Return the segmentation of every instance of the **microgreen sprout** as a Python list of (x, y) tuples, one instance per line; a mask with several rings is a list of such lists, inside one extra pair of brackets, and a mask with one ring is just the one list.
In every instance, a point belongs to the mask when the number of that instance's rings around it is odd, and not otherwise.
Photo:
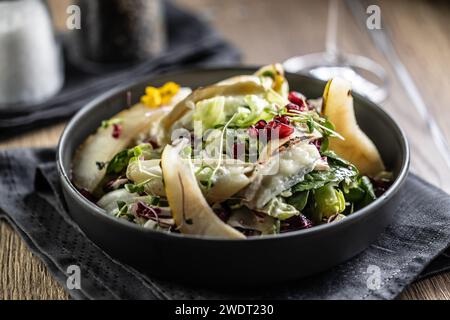
[(236, 116), (236, 114), (235, 113), (225, 125), (222, 130), (220, 143), (219, 146), (218, 161), (216, 166), (211, 173), (211, 174), (208, 179), (208, 183), (207, 187), (209, 190), (212, 186), (212, 183), (213, 179), (220, 167), (222, 161), (223, 147), (225, 136), (226, 131), (229, 125), (232, 123)]

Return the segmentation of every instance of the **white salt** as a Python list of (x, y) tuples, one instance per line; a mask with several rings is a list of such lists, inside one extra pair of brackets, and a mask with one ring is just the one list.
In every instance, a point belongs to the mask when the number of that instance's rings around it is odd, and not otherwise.
[(59, 91), (63, 83), (63, 76), (60, 49), (56, 42), (50, 17), (47, 9), (40, 0), (20, 0), (18, 1), (0, 1), (0, 106), (17, 103), (33, 103), (40, 102), (50, 97)]

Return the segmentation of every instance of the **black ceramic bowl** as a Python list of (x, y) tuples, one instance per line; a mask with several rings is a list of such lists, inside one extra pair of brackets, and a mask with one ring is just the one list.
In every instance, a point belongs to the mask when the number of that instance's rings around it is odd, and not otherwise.
[[(258, 285), (290, 280), (326, 270), (358, 254), (371, 244), (392, 220), (399, 202), (399, 190), (406, 178), (409, 165), (409, 148), (404, 134), (395, 122), (378, 106), (355, 94), (355, 110), (359, 125), (376, 144), (387, 167), (394, 172), (395, 181), (389, 190), (373, 203), (341, 221), (285, 234), (238, 240), (225, 240), (203, 237), (164, 233), (146, 229), (132, 223), (112, 217), (82, 196), (73, 185), (70, 178), (72, 158), (77, 147), (98, 128), (102, 120), (109, 118), (127, 105), (127, 91), (131, 91), (134, 103), (138, 101), (146, 85), (161, 85), (168, 81), (174, 81), (193, 88), (210, 84), (234, 75), (253, 73), (253, 68), (229, 68), (225, 69), (199, 69), (148, 78), (112, 91), (96, 99), (83, 108), (68, 124), (61, 137), (58, 150), (57, 161), (65, 198), (71, 216), (91, 239), (112, 256), (150, 275), (176, 280), (211, 285)], [(291, 88), (302, 92), (309, 97), (318, 97), (322, 95), (325, 83), (302, 75), (287, 74)]]

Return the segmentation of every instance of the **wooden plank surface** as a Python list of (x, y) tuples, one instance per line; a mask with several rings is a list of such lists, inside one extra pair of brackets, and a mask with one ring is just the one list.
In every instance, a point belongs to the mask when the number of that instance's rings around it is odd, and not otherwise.
[[(233, 43), (242, 50), (244, 64), (260, 64), (282, 61), (291, 56), (322, 51), (324, 46), (327, 10), (327, 0), (310, 1), (302, 0), (229, 0), (225, 1), (207, 0), (178, 0), (182, 5), (198, 12), (208, 19)], [(450, 109), (448, 105), (450, 101), (450, 37), (450, 26), (448, 22), (450, 15), (449, 1), (394, 1), (378, 0), (385, 25), (391, 32), (398, 53), (416, 82), (428, 106), (448, 139), (450, 139)], [(402, 126), (410, 139), (413, 155), (413, 170), (426, 179), (450, 192), (450, 174), (436, 148), (424, 122), (414, 109), (397, 80), (389, 63), (373, 46), (365, 30), (344, 9), (340, 19), (339, 44), (344, 51), (363, 55), (373, 58), (385, 67), (391, 77), (390, 97), (383, 106)], [(0, 299), (64, 299), (68, 297), (61, 287), (52, 279), (42, 262), (32, 255), (18, 236), (5, 222), (0, 221)], [(400, 299), (450, 299), (450, 272), (414, 283), (401, 295)], [(55, 145), (64, 125), (60, 124), (0, 142), (0, 148), (6, 148)], [(68, 0), (51, 0), (52, 8), (58, 26), (64, 26), (64, 13)]]

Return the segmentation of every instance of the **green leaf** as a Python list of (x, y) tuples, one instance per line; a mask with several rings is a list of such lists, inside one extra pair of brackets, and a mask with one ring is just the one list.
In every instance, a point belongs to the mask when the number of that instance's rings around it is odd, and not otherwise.
[(352, 164), (346, 160), (338, 156), (335, 152), (330, 150), (327, 150), (321, 153), (322, 156), (326, 156), (328, 158), (328, 162), (339, 166), (350, 167), (355, 170), (357, 171), (356, 167)]
[(364, 195), (365, 197), (366, 191), (361, 187), (360, 187), (358, 183), (354, 183), (351, 187), (346, 187), (348, 188), (343, 187), (343, 190), (346, 201), (353, 203), (357, 203), (364, 199)]
[(144, 143), (130, 149), (121, 151), (114, 156), (112, 160), (108, 163), (106, 171), (107, 174), (118, 174), (125, 170), (130, 162), (136, 161), (140, 158), (149, 159), (154, 158), (152, 153), (153, 149), (151, 145), (152, 144)]
[(327, 151), (329, 146), (329, 138), (326, 136), (325, 135), (322, 139), (322, 140), (320, 148), (320, 153), (323, 153)]
[(130, 158), (130, 156), (128, 150), (124, 150), (115, 155), (111, 161), (108, 164), (106, 171), (107, 174), (118, 174), (122, 172), (128, 165)]
[(345, 180), (355, 181), (358, 177), (359, 173), (355, 166), (343, 159), (337, 156), (333, 151), (328, 150), (321, 153), (322, 156), (326, 156), (328, 161), (329, 166), (329, 170), (313, 171), (305, 175), (303, 181), (300, 182), (292, 188), (292, 192), (298, 192), (316, 189), (320, 188), (324, 186), (329, 183), (333, 183), (337, 185)]
[(335, 184), (330, 183), (314, 191), (315, 206), (314, 211), (313, 219), (316, 223), (320, 222), (324, 218), (328, 218), (345, 210), (345, 199), (343, 194), (341, 190), (336, 188)]
[(130, 193), (143, 193), (144, 191), (144, 184), (125, 184), (124, 188)]
[(327, 119), (325, 119), (325, 122), (323, 124), (324, 127), (330, 130), (331, 131), (323, 130), (323, 132), (324, 136), (328, 136), (332, 135), (332, 133), (330, 133), (335, 131), (335, 127), (334, 124)]
[(125, 215), (126, 217), (128, 214), (128, 207), (126, 202), (122, 201), (117, 201), (117, 205), (119, 210), (115, 215), (115, 216), (120, 218), (121, 217)]
[(130, 163), (139, 160), (139, 158), (142, 154), (142, 148), (140, 146), (136, 146), (128, 151), (129, 153), (128, 152), (129, 159), (128, 163)]
[(153, 148), (150, 143), (145, 143), (137, 146), (128, 150), (129, 162), (130, 163), (138, 160), (141, 158), (145, 159), (144, 160), (153, 158)]
[(273, 79), (275, 79), (275, 74), (274, 72), (270, 70), (268, 70), (264, 71), (261, 75), (264, 77), (269, 77)]
[(346, 179), (347, 178), (353, 179), (359, 174), (355, 170), (351, 168), (338, 166), (334, 165), (330, 165), (330, 169), (325, 171), (313, 171), (309, 173), (304, 176), (304, 180), (300, 182), (292, 188), (292, 192), (298, 192), (321, 188), (325, 185), (331, 182), (337, 184)]
[(315, 124), (313, 119), (312, 118), (308, 118), (306, 124), (307, 124), (309, 133), (313, 133), (315, 128)]
[(369, 178), (365, 176), (361, 176), (356, 180), (349, 183), (343, 183), (342, 188), (345, 198), (351, 205), (356, 210), (368, 205), (376, 199), (376, 196), (371, 182)]
[(160, 203), (160, 197), (158, 196), (148, 196), (145, 200), (146, 204), (150, 205), (151, 206), (158, 206)]
[(363, 206), (365, 206), (376, 200), (376, 196), (374, 191), (373, 186), (369, 178), (365, 176), (362, 176), (360, 180), (360, 185), (365, 192), (365, 195), (363, 200), (361, 204)]
[(115, 119), (111, 119), (102, 121), (101, 126), (101, 127), (105, 129), (115, 124), (120, 124), (124, 121), (122, 119), (118, 118), (113, 118)]
[(298, 211), (302, 211), (305, 207), (308, 201), (309, 193), (309, 189), (308, 191), (298, 192), (296, 193), (292, 196), (287, 199), (287, 203), (291, 205), (297, 209)]
[(122, 201), (117, 201), (117, 205), (119, 210), (121, 210), (127, 205), (126, 202)]

